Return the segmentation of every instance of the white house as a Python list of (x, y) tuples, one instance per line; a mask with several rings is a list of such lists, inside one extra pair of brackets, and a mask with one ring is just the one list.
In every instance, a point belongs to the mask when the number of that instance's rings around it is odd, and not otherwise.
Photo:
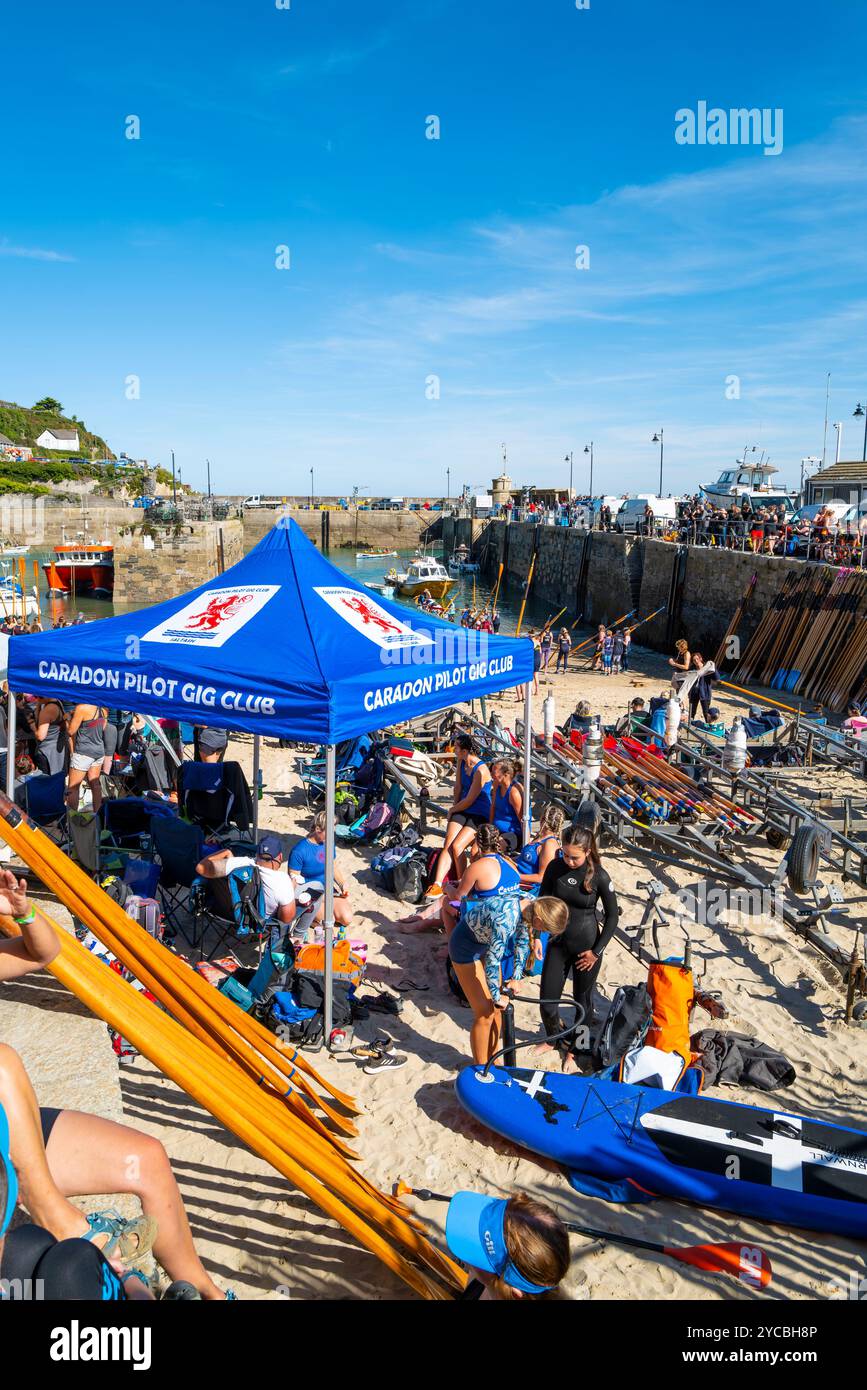
[(68, 453), (79, 452), (79, 437), (76, 429), (45, 429), (36, 440), (37, 447), (59, 450)]

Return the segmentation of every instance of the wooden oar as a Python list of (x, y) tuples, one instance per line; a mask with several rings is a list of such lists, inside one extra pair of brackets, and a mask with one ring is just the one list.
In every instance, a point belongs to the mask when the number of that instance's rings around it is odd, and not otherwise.
[(535, 567), (536, 558), (535, 553), (532, 558), (519, 615), (515, 636), (520, 636), (521, 628), (525, 609), (530, 590)]

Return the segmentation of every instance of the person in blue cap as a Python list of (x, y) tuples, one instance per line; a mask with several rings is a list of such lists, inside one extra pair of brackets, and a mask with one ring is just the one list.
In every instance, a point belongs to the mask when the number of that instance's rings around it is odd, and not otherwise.
[(291, 878), (282, 870), (283, 858), (283, 848), (280, 836), (272, 832), (264, 832), (257, 842), (255, 861), (247, 856), (236, 856), (229, 848), (206, 856), (196, 867), (197, 874), (203, 878), (212, 879), (224, 877), (238, 869), (254, 866), (258, 869), (262, 888), (265, 917), (273, 917), (283, 925), (291, 925), (296, 913), (295, 893)]
[(488, 1195), (462, 1190), (450, 1200), (446, 1221), (446, 1241), (451, 1254), (470, 1269), (473, 1278), (464, 1295), (466, 1299), (479, 1298), (507, 1300), (554, 1298), (569, 1269), (570, 1257), (568, 1234), (562, 1221), (552, 1209), (521, 1193), (506, 1199), (493, 1199)]

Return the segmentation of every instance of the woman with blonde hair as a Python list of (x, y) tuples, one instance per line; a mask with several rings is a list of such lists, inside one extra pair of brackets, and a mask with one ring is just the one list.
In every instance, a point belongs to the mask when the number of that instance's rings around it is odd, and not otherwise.
[(668, 665), (672, 668), (671, 687), (673, 693), (677, 692), (690, 669), (691, 663), (691, 655), (687, 641), (682, 638), (675, 642), (675, 656), (669, 659)]
[[(452, 900), (443, 903), (442, 917), (449, 939), (449, 957), (465, 996), (475, 1015), (470, 1034), (474, 1062), (485, 1065), (497, 1050), (500, 1033), (500, 1015), (509, 1003), (509, 989), (522, 979), (531, 948), (531, 934), (546, 931), (553, 936), (566, 929), (569, 915), (563, 904), (540, 898), (521, 900), (520, 876), (513, 862), (500, 853), (500, 833), (494, 825), (480, 826), (472, 852), (474, 860), (464, 873)], [(514, 955), (514, 973), (510, 985), (502, 989), (501, 968), (505, 955)]]

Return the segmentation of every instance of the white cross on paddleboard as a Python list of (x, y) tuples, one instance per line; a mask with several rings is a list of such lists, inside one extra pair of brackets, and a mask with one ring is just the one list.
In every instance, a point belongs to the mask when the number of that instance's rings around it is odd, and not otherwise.
[(540, 1093), (544, 1095), (552, 1095), (552, 1092), (543, 1085), (547, 1073), (540, 1071), (535, 1071), (532, 1076), (528, 1081), (523, 1080), (517, 1076), (513, 1078), (521, 1087), (525, 1089), (528, 1098), (533, 1098)]
[(773, 1129), (770, 1136), (757, 1136), (747, 1139), (724, 1128), (668, 1116), (661, 1111), (646, 1112), (640, 1119), (641, 1126), (649, 1131), (680, 1136), (727, 1146), (734, 1152), (769, 1155), (771, 1159), (771, 1184), (774, 1188), (803, 1193), (803, 1164), (810, 1163), (821, 1167), (856, 1173), (865, 1174), (865, 1161), (838, 1154), (823, 1148), (804, 1145), (802, 1137), (802, 1121), (800, 1117), (774, 1113), (772, 1117), (775, 1126), (779, 1123), (797, 1131), (796, 1137)]

